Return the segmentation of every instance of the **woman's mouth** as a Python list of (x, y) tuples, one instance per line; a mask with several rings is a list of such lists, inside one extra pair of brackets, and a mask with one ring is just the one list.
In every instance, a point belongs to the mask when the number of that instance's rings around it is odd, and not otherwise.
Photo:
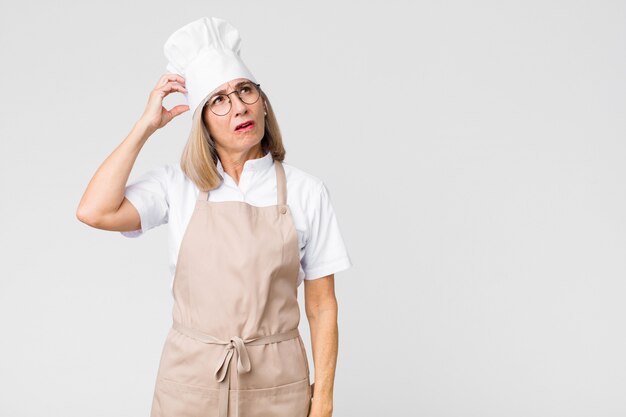
[(254, 126), (254, 122), (252, 121), (247, 121), (249, 122), (245, 122), (237, 126), (238, 127), (234, 130), (237, 131), (246, 131), (251, 130)]

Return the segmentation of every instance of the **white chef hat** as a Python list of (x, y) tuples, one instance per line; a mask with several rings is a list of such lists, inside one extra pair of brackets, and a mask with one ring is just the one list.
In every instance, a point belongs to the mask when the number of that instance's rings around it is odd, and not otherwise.
[(237, 29), (223, 19), (212, 17), (204, 17), (190, 23), (175, 31), (167, 40), (164, 45), (164, 53), (169, 62), (165, 70), (171, 73), (177, 73), (185, 78), (185, 83), (188, 93), (184, 94), (193, 115), (199, 105), (207, 95), (222, 84), (237, 78), (246, 78), (256, 83), (257, 81), (240, 57), (241, 41), (240, 35)]

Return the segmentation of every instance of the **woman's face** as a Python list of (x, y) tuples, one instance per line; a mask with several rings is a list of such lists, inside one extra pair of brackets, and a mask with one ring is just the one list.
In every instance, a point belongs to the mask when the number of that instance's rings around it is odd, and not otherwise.
[[(217, 147), (221, 147), (233, 151), (245, 151), (255, 146), (260, 142), (264, 135), (265, 124), (264, 101), (261, 96), (254, 104), (247, 104), (242, 101), (236, 93), (229, 94), (231, 105), (230, 111), (226, 114), (222, 116), (217, 115), (211, 111), (209, 107), (214, 98), (214, 95), (221, 91), (225, 94), (231, 93), (242, 88), (237, 85), (241, 82), (250, 80), (243, 78), (238, 78), (221, 85), (212, 92), (206, 106), (203, 108), (203, 120), (211, 136), (215, 142)], [(240, 130), (236, 129), (238, 125), (252, 120), (253, 126)]]

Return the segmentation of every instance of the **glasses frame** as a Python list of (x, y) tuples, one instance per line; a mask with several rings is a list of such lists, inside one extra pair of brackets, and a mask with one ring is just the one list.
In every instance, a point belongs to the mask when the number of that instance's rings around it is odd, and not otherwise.
[[(260, 83), (255, 83), (251, 81), (246, 82), (253, 85), (257, 88), (258, 94), (259, 92), (257, 99), (251, 103), (248, 103), (242, 99), (237, 89), (229, 93), (224, 93), (212, 95), (205, 103), (203, 107), (209, 107), (209, 110), (214, 114), (218, 116), (225, 116), (231, 111), (232, 107), (232, 101), (230, 98), (230, 94), (236, 93), (238, 98), (245, 104), (250, 105), (255, 103), (260, 99), (261, 95)], [(223, 114), (219, 114), (213, 111), (210, 105), (211, 100), (219, 96), (225, 96), (228, 100), (229, 108), (227, 112)]]

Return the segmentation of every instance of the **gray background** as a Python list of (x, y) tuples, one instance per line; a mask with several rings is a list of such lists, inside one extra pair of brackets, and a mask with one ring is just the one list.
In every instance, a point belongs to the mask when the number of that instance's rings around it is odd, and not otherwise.
[[(1, 0), (0, 18), (2, 87), (0, 143), (2, 277), (0, 281), (0, 416), (148, 416), (162, 343), (171, 322), (171, 300), (167, 261), (166, 227), (157, 228), (136, 240), (88, 227), (74, 218), (78, 202), (94, 171), (127, 134), (142, 113), (149, 93), (166, 67), (161, 45), (174, 30), (202, 16), (223, 17), (239, 29), (243, 39), (242, 57), (267, 92), (277, 113), (288, 153), (286, 161), (323, 179), (327, 184), (354, 267), (335, 276), (339, 305), (340, 345), (335, 390), (335, 416), (617, 416), (626, 414), (626, 334), (624, 330), (626, 279), (625, 111), (626, 107), (626, 2), (620, 1), (329, 2), (67, 1), (18, 3)], [(162, 163), (178, 160), (188, 132), (190, 115), (186, 113), (152, 136), (138, 158), (130, 179)], [(300, 327), (310, 356), (310, 339), (304, 313)], [(166, 98), (167, 107), (183, 102), (179, 93)]]

